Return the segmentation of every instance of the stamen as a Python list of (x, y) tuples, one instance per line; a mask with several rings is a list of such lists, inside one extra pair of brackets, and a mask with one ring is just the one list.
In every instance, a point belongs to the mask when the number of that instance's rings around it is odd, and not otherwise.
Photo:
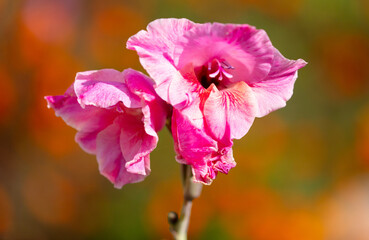
[[(229, 69), (233, 71), (234, 67), (230, 65), (227, 61), (223, 60), (221, 62), (217, 59), (213, 59), (215, 60), (208, 62), (208, 72), (210, 78), (216, 78), (219, 74), (218, 80), (221, 81), (223, 80), (223, 77), (229, 78), (233, 78), (233, 75), (226, 71), (227, 70)], [(216, 67), (215, 72), (211, 73), (210, 72), (212, 69), (214, 63), (216, 64), (215, 69)]]
[(221, 72), (228, 78), (233, 78), (233, 75), (225, 71)]
[(219, 67), (216, 71), (216, 72), (210, 74), (208, 75), (212, 78), (215, 78), (219, 73), (220, 72), (220, 68)]

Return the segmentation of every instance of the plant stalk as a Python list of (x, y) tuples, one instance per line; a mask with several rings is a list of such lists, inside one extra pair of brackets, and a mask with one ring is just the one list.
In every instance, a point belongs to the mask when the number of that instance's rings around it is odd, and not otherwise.
[(183, 203), (181, 213), (179, 219), (177, 213), (171, 211), (168, 215), (168, 221), (170, 225), (170, 230), (175, 240), (187, 240), (187, 234), (190, 220), (192, 205), (193, 200), (199, 197), (201, 193), (202, 188), (202, 184), (200, 183), (193, 182), (193, 179), (191, 166), (187, 165), (181, 165), (182, 178), (183, 192)]

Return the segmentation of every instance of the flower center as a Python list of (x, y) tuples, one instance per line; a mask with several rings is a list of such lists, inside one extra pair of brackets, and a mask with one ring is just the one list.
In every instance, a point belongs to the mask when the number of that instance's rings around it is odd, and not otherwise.
[(207, 89), (211, 84), (215, 84), (219, 89), (222, 89), (226, 87), (226, 84), (230, 78), (233, 78), (233, 75), (229, 72), (235, 68), (229, 64), (226, 60), (222, 59), (217, 59), (215, 58), (206, 64), (202, 66), (198, 74), (197, 75), (200, 82), (203, 87)]

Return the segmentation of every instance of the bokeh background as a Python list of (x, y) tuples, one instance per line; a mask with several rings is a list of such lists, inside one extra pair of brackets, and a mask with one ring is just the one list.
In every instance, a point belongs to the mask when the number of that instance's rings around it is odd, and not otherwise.
[(235, 142), (234, 155), (238, 164), (227, 176), (219, 175), (212, 185), (204, 188), (201, 198), (195, 201), (190, 227), (190, 239), (303, 240), (369, 240), (369, 0), (181, 0), (126, 0), (0, 0), (0, 239), (170, 239), (166, 217), (167, 212), (181, 209), (181, 191), (178, 165), (174, 160), (172, 141), (166, 128), (161, 132), (159, 144), (151, 156), (152, 173), (144, 182), (126, 186), (121, 190), (114, 189), (111, 183), (99, 174), (95, 157), (84, 153), (74, 141), (75, 131), (68, 127), (47, 108), (43, 95), (61, 95), (73, 81), (76, 72), (94, 69), (111, 68), (122, 70), (129, 67), (141, 70), (136, 53), (125, 49), (125, 40), (155, 19), (165, 17), (185, 17), (197, 22), (213, 22), (247, 23), (266, 30), (275, 46), (289, 59), (304, 58), (309, 64), (300, 71), (293, 97), (284, 108), (256, 121), (247, 135), (241, 140)]

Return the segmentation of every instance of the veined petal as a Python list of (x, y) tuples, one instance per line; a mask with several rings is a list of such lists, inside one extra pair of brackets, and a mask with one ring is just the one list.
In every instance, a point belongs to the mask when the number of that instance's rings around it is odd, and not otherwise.
[(86, 152), (96, 154), (101, 174), (108, 178), (119, 189), (125, 184), (142, 181), (150, 172), (150, 153), (157, 146), (158, 137), (156, 132), (162, 128), (164, 124), (169, 111), (167, 104), (154, 92), (152, 80), (143, 74), (131, 69), (127, 69), (123, 73), (107, 69), (99, 71), (91, 71), (78, 74), (75, 84), (69, 88), (64, 96), (47, 96), (48, 105), (54, 109), (57, 116), (61, 116), (67, 124), (77, 129), (76, 140)]
[(143, 102), (142, 107), (142, 112), (144, 116), (143, 121), (145, 125), (146, 132), (152, 136), (156, 136), (156, 132), (162, 129), (165, 124), (169, 111), (169, 107), (156, 93), (153, 87), (153, 80), (140, 72), (136, 71), (132, 69), (128, 69), (123, 72), (125, 80), (129, 90), (141, 98)]
[(227, 89), (224, 89), (220, 91), (213, 85), (209, 96), (204, 103), (203, 112), (206, 125), (215, 138), (222, 141), (228, 141), (233, 138), (240, 139), (245, 135), (253, 123), (255, 112), (256, 102), (250, 87), (245, 82), (239, 82), (232, 87)]
[(74, 91), (69, 91), (74, 88), (71, 87), (67, 92), (65, 95), (57, 96), (47, 96), (44, 98), (48, 101), (48, 106), (54, 109), (56, 116), (60, 116), (66, 123), (68, 125), (76, 129), (78, 132), (75, 139), (77, 143), (79, 143), (83, 150), (89, 153), (96, 153), (96, 136), (98, 132), (110, 125), (117, 116), (117, 112), (111, 110), (99, 108), (92, 106), (86, 106), (84, 109), (80, 106), (75, 96), (67, 94)]
[(98, 134), (97, 139), (97, 159), (99, 166), (100, 173), (110, 180), (116, 188), (120, 188), (124, 185), (128, 183), (134, 183), (142, 181), (147, 176), (145, 175), (132, 173), (128, 172), (125, 166), (126, 162), (122, 154), (120, 144), (120, 139), (121, 131), (119, 121), (119, 119)]
[[(177, 153), (177, 159), (182, 163), (193, 165), (191, 164), (198, 165), (196, 164), (204, 165), (206, 162), (206, 157), (214, 151), (217, 151), (217, 142), (209, 136), (207, 135), (205, 130), (197, 127), (184, 115), (179, 112), (179, 111), (174, 109), (172, 119), (172, 131), (173, 137), (175, 141), (175, 148)], [(181, 162), (184, 159), (185, 162)]]
[(287, 101), (292, 97), (294, 84), (297, 78), (297, 70), (303, 67), (307, 64), (304, 60), (300, 59), (296, 60), (297, 61), (285, 59), (275, 48), (275, 55), (272, 68), (268, 76), (262, 81), (253, 83), (250, 86), (257, 102), (257, 106), (256, 117), (262, 117), (275, 110), (281, 108), (285, 106)]
[(131, 108), (136, 108), (141, 107), (141, 101), (139, 97), (131, 92), (127, 87), (125, 81), (124, 74), (120, 72), (113, 69), (101, 69), (103, 70), (91, 71), (77, 73), (75, 81), (74, 86), (75, 93), (81, 106), (84, 107), (88, 105), (94, 106), (102, 108), (107, 108), (111, 107), (115, 105), (119, 102), (122, 102), (126, 107)]
[(267, 76), (271, 68), (274, 52), (270, 41), (265, 31), (257, 29), (246, 24), (234, 24), (206, 23), (204, 24), (196, 24), (193, 28), (186, 32), (185, 37), (180, 39), (182, 42), (178, 43), (176, 50), (182, 54), (177, 54), (178, 58), (178, 70), (190, 63), (197, 67), (202, 66), (212, 59), (224, 59), (235, 69), (232, 73), (232, 82), (237, 82), (242, 81), (249, 83), (262, 80)]
[[(175, 66), (174, 59), (178, 58), (177, 54), (181, 54), (176, 51), (178, 39), (182, 37), (185, 33), (194, 26), (194, 23), (186, 19), (159, 19), (150, 23), (147, 28), (147, 31), (142, 30), (135, 35), (129, 38), (127, 42), (127, 49), (136, 50), (139, 56), (142, 65), (153, 79), (156, 83), (155, 89), (159, 96), (167, 102), (173, 105), (173, 106), (182, 105), (189, 101), (189, 97), (186, 93), (192, 92), (193, 85), (191, 83), (187, 83)], [(182, 84), (182, 91), (178, 91), (170, 97), (170, 91), (168, 91), (173, 81), (175, 85)]]
[(217, 175), (218, 171), (227, 174), (229, 170), (236, 165), (233, 158), (232, 151), (232, 142), (220, 143), (206, 133), (206, 129), (202, 128), (200, 124), (195, 124), (178, 110), (174, 109), (172, 119), (172, 132), (176, 154), (177, 152), (176, 159), (179, 163), (184, 164), (191, 165), (193, 170), (195, 181), (206, 184), (210, 184)]
[(127, 69), (123, 71), (123, 77), (124, 81), (130, 92), (131, 92), (143, 99), (145, 101), (151, 101), (157, 98), (157, 95), (154, 89), (154, 81), (150, 78), (144, 74), (140, 72), (133, 69)]
[(150, 172), (149, 154), (155, 149), (158, 141), (158, 137), (155, 132), (155, 136), (150, 135), (146, 133), (145, 129), (144, 124), (141, 119), (136, 116), (122, 115), (117, 122), (119, 125), (121, 130), (120, 137), (120, 145), (121, 151), (123, 156), (126, 161), (125, 166), (128, 172), (133, 173), (144, 175), (148, 175)]

